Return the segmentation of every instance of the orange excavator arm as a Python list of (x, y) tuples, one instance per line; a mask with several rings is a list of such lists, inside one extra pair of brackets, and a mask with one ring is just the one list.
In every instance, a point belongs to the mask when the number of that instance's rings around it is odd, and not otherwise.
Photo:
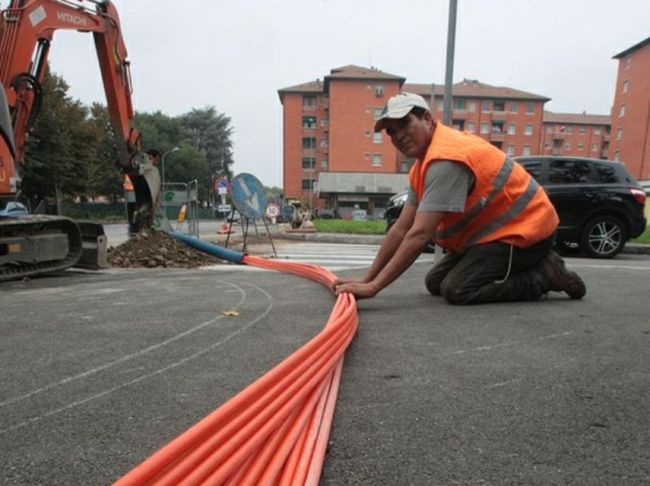
[[(48, 56), (54, 33), (58, 30), (71, 30), (93, 34), (110, 117), (116, 140), (118, 163), (124, 172), (129, 175), (134, 185), (138, 210), (138, 217), (141, 227), (150, 226), (160, 187), (160, 179), (157, 171), (141, 151), (140, 134), (133, 126), (132, 85), (126, 47), (122, 36), (119, 17), (114, 5), (108, 0), (12, 0), (8, 8), (2, 12), (0, 31), (0, 81), (3, 85), (6, 102), (0, 102), (0, 131), (2, 135), (0, 142), (0, 195), (15, 193), (19, 176), (16, 165), (23, 163), (26, 144), (32, 124), (38, 113), (40, 102), (40, 85), (45, 75)], [(3, 122), (3, 106), (7, 106), (11, 122)]]

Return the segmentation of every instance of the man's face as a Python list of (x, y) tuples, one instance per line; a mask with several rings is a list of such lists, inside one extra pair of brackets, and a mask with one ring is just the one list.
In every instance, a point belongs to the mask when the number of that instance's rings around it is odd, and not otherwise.
[(384, 127), (394, 146), (403, 154), (408, 157), (415, 158), (423, 158), (430, 143), (433, 125), (433, 121), (429, 113), (425, 112), (421, 119), (411, 113), (400, 119), (389, 119), (384, 122)]

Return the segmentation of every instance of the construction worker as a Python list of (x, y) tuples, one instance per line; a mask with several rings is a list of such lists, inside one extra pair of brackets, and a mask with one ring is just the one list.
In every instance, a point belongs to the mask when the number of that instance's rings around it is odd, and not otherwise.
[(416, 259), (431, 240), (446, 250), (446, 255), (426, 274), (425, 285), (432, 295), (441, 295), (451, 304), (469, 304), (504, 301), (535, 300), (550, 291), (563, 291), (576, 300), (582, 298), (586, 291), (584, 283), (576, 273), (567, 270), (562, 259), (552, 250), (559, 219), (545, 192), (522, 167), (484, 139), (452, 129), (435, 120), (424, 98), (410, 93), (401, 93), (389, 99), (375, 125), (375, 133), (384, 129), (395, 147), (407, 157), (417, 159), (409, 174), (409, 196), (398, 219), (389, 231), (372, 265), (361, 280), (338, 280), (333, 287), (336, 293), (349, 292), (360, 298), (371, 298), (400, 276)]

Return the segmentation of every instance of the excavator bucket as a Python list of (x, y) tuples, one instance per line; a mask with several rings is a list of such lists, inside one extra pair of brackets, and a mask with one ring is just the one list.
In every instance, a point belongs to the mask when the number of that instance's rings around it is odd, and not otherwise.
[(135, 217), (140, 230), (151, 228), (154, 223), (155, 214), (158, 205), (161, 187), (161, 179), (157, 168), (147, 160), (141, 162), (135, 174), (129, 174), (133, 184), (136, 200), (136, 213)]
[(80, 260), (73, 266), (86, 269), (95, 270), (109, 267), (107, 259), (107, 238), (102, 225), (98, 223), (83, 221), (77, 221), (82, 237), (82, 252)]

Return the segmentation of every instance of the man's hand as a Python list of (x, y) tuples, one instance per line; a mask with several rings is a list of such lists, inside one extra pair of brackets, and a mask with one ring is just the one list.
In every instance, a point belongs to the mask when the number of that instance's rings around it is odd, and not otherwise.
[(378, 291), (376, 287), (373, 283), (368, 283), (362, 282), (356, 281), (358, 282), (336, 283), (334, 287), (334, 293), (337, 295), (346, 292), (352, 293), (357, 299), (371, 298), (375, 296)]

